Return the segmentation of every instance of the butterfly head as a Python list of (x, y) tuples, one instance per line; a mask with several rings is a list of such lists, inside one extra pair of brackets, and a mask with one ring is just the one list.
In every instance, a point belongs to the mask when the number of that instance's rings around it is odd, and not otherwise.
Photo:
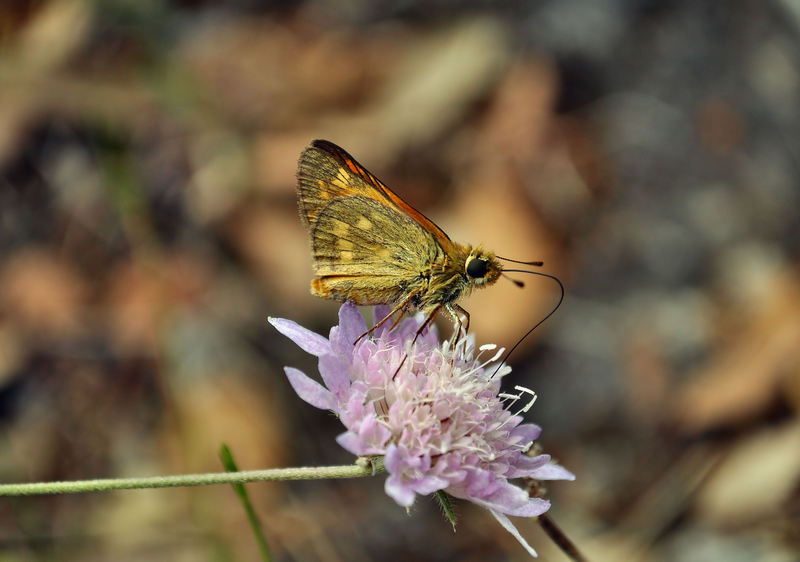
[(471, 250), (465, 261), (464, 268), (464, 272), (469, 283), (475, 286), (480, 286), (493, 284), (499, 277), (502, 271), (502, 267), (499, 261), (495, 257), (493, 252), (484, 250), (480, 246)]

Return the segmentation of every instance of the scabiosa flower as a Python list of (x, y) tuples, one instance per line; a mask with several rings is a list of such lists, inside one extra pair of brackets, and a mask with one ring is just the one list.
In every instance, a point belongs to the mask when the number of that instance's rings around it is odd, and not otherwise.
[[(513, 478), (528, 477), (538, 480), (575, 479), (569, 471), (551, 462), (549, 455), (528, 456), (526, 452), (542, 430), (534, 424), (522, 424), (521, 413), (529, 408), (535, 395), (527, 389), (516, 387), (519, 394), (500, 393), (500, 379), (511, 370), (503, 364), (495, 374), (498, 353), (485, 362), (479, 356), (495, 346), (483, 346), (475, 356), (473, 335), (463, 339), (452, 349), (449, 342), (439, 343), (435, 326), (422, 334), (411, 344), (422, 318), (406, 318), (390, 331), (388, 323), (356, 342), (368, 329), (356, 306), (346, 302), (339, 311), (339, 325), (332, 328), (328, 340), (288, 319), (269, 319), (273, 326), (307, 352), (319, 358), (319, 370), (324, 386), (293, 367), (284, 368), (290, 383), (299, 396), (314, 407), (335, 411), (347, 430), (336, 439), (340, 445), (355, 455), (382, 455), (388, 475), (384, 489), (400, 506), (411, 507), (417, 494), (430, 494), (441, 490), (485, 507), (533, 556), (537, 555), (506, 516), (536, 517), (549, 509), (550, 502), (533, 497), (508, 481)], [(390, 311), (386, 306), (375, 307), (375, 319), (381, 319)], [(516, 404), (524, 396), (526, 405)]]

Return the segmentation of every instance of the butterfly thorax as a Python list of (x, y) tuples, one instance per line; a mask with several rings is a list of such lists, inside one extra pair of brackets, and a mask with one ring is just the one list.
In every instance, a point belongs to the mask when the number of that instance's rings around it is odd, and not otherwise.
[(446, 304), (453, 303), (462, 297), (468, 295), (473, 289), (493, 284), (499, 277), (502, 270), (502, 266), (491, 251), (486, 251), (481, 246), (475, 247), (453, 243), (453, 247), (448, 252), (440, 251), (431, 264), (430, 273), (426, 288), (422, 292), (422, 297), (415, 303), (419, 309), (426, 310)]

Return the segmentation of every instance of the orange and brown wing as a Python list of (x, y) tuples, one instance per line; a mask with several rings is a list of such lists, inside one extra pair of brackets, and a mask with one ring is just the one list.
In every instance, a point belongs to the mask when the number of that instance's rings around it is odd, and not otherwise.
[(334, 199), (350, 196), (362, 196), (393, 207), (408, 215), (421, 226), (433, 235), (440, 246), (446, 249), (452, 245), (450, 238), (432, 221), (415, 209), (387, 187), (343, 149), (333, 143), (323, 140), (315, 140), (301, 155), (298, 167), (298, 189), (300, 214), (307, 227), (312, 229), (324, 208)]
[(337, 300), (348, 300), (363, 305), (400, 302), (412, 292), (423, 290), (426, 283), (421, 273), (428, 270), (441, 251), (433, 235), (426, 230), (407, 214), (376, 200), (359, 195), (336, 198), (323, 208), (310, 232), (314, 270), (317, 277), (312, 283), (312, 293)]

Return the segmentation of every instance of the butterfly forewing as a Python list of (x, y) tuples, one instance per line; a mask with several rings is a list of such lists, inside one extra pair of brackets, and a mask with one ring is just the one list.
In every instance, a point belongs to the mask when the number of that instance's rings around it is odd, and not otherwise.
[(301, 217), (308, 227), (312, 228), (323, 208), (333, 200), (343, 197), (360, 194), (368, 195), (374, 188), (368, 184), (360, 177), (349, 170), (344, 162), (337, 158), (335, 153), (329, 152), (319, 145), (320, 141), (316, 141), (302, 153), (298, 168), (298, 178), (299, 204)]
[(433, 235), (439, 245), (448, 251), (452, 243), (448, 236), (434, 223), (393, 192), (362, 166), (343, 149), (328, 141), (316, 140), (301, 154), (298, 169), (298, 182), (300, 214), (307, 226), (312, 227), (324, 207), (334, 199), (354, 195), (360, 195), (394, 208), (400, 213), (409, 216), (425, 230)]

